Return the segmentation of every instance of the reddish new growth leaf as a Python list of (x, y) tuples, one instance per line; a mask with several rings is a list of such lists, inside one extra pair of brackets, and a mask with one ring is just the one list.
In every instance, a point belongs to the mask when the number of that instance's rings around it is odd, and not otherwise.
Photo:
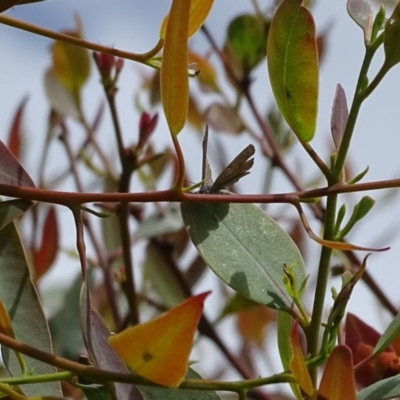
[(28, 98), (29, 97), (25, 96), (20, 103), (12, 121), (9, 131), (7, 143), (8, 148), (15, 158), (19, 159), (20, 157), (21, 144), (22, 130), (22, 121), (24, 113), (25, 108)]
[(37, 280), (41, 277), (47, 272), (54, 262), (57, 255), (59, 244), (59, 238), (58, 225), (56, 213), (54, 207), (51, 207), (47, 213), (43, 227), (42, 235), (42, 239), (39, 248), (34, 251), (34, 258), (33, 256), (34, 263), (35, 279)]
[[(345, 328), (346, 336), (345, 341), (353, 353), (354, 365), (356, 365), (372, 355), (373, 351), (381, 336), (377, 331), (354, 315), (349, 313), (346, 319)], [(393, 347), (389, 346), (385, 351), (378, 355), (368, 363), (357, 370), (355, 375), (357, 383), (359, 387), (366, 387), (380, 380), (396, 375), (400, 372), (400, 363), (398, 355)]]
[(352, 355), (350, 349), (344, 345), (338, 345), (332, 352), (325, 367), (318, 392), (317, 400), (356, 400), (356, 391), (352, 363)]

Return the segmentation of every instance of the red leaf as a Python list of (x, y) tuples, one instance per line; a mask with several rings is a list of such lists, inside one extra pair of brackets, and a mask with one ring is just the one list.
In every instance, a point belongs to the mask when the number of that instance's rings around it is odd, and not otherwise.
[(29, 97), (25, 96), (20, 103), (17, 110), (15, 114), (9, 130), (7, 144), (8, 148), (13, 155), (18, 159), (20, 158), (21, 143), (22, 131), (22, 121), (24, 113), (25, 108), (28, 98)]
[(58, 224), (55, 209), (54, 207), (51, 207), (48, 212), (44, 224), (42, 234), (42, 238), (41, 243), (39, 247), (34, 253), (34, 259), (35, 279), (37, 280), (47, 272), (54, 262), (58, 251), (59, 243), (59, 239)]

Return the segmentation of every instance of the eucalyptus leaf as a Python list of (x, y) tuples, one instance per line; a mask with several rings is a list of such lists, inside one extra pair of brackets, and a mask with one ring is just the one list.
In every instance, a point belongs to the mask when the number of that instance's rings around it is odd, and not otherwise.
[[(140, 390), (144, 396), (145, 400), (222, 400), (214, 391), (207, 390), (181, 389), (175, 389), (159, 387), (151, 386), (139, 386)], [(189, 368), (186, 378), (191, 379), (202, 379), (202, 377), (196, 372), (193, 369)]]
[[(25, 254), (19, 234), (14, 223), (10, 223), (0, 231), (0, 257), (1, 261), (0, 272), (0, 296), (10, 316), (14, 332), (17, 339), (33, 347), (46, 352), (52, 353), (52, 345), (48, 325), (35, 288), (31, 280)], [(47, 382), (24, 385), (23, 390), (24, 394), (29, 397), (47, 396), (56, 397), (62, 397), (62, 390), (59, 382)], [(2, 346), (3, 361), (12, 376), (19, 376), (21, 372), (20, 366), (14, 354), (9, 348)], [(32, 358), (24, 357), (29, 371), (35, 374), (50, 374), (56, 372), (56, 368)]]
[(11, 200), (0, 202), (0, 229), (1, 229), (12, 221), (19, 217), (34, 204), (32, 201), (20, 199)]
[(379, 354), (385, 350), (389, 345), (391, 345), (394, 340), (399, 336), (400, 332), (400, 314), (398, 314), (392, 321), (387, 328), (380, 338), (374, 349), (373, 354)]
[(385, 400), (397, 398), (400, 394), (400, 376), (398, 375), (396, 376), (381, 380), (371, 385), (357, 393), (357, 400)]
[(287, 293), (283, 283), (283, 265), (295, 265), (293, 270), (295, 287), (300, 288), (301, 284), (305, 278), (305, 266), (299, 250), (286, 232), (273, 220), (256, 206), (249, 204), (204, 203), (181, 203), (181, 210), (185, 226), (191, 238), (199, 253), (206, 263), (221, 279), (236, 291), (258, 303), (277, 309), (286, 311), (292, 308), (292, 300)]

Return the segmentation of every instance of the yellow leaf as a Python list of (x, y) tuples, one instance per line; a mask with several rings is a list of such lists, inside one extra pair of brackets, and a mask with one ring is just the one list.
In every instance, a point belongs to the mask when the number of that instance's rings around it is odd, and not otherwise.
[[(88, 78), (90, 73), (90, 61), (88, 53), (86, 49), (65, 42), (57, 41), (52, 45), (52, 70), (59, 83), (66, 89), (76, 95)], [(71, 36), (82, 37), (82, 29), (80, 25), (80, 21), (77, 17), (76, 21), (77, 27), (75, 31), (63, 32)]]
[(109, 337), (108, 342), (130, 369), (139, 375), (157, 384), (169, 387), (178, 387), (186, 375), (189, 357), (193, 344), (193, 340), (199, 320), (202, 314), (204, 301), (210, 292), (206, 292), (195, 296), (191, 297), (172, 309), (153, 320), (127, 329), (118, 334)]
[(291, 371), (293, 375), (297, 380), (298, 384), (305, 393), (310, 396), (312, 395), (314, 391), (313, 386), (307, 367), (305, 363), (304, 356), (301, 349), (298, 337), (298, 326), (297, 321), (292, 329), (291, 333), (292, 349), (292, 358), (289, 365)]
[(210, 89), (216, 92), (219, 92), (219, 89), (217, 79), (217, 75), (215, 70), (212, 64), (205, 58), (198, 54), (193, 52), (189, 52), (188, 59), (190, 64), (195, 64), (194, 69), (199, 71), (198, 79), (201, 84), (207, 87), (210, 91)]
[(15, 335), (12, 326), (11, 320), (9, 315), (3, 303), (0, 298), (0, 332), (8, 336), (15, 338)]
[(173, 0), (166, 30), (164, 48), (161, 69), (160, 81), (161, 85), (161, 97), (164, 111), (168, 125), (172, 135), (177, 135), (183, 128), (185, 124), (188, 110), (189, 87), (188, 78), (188, 51), (187, 46), (189, 13), (191, 0)]
[[(213, 4), (214, 0), (192, 0), (191, 3), (189, 18), (189, 24), (188, 37), (190, 37), (199, 29), (206, 19)], [(169, 13), (164, 19), (160, 31), (160, 38), (163, 39), (165, 38), (166, 32), (169, 16)]]

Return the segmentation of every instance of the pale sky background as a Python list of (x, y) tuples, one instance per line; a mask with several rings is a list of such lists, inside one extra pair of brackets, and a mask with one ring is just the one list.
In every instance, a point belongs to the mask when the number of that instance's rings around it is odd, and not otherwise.
[[(170, 5), (168, 0), (67, 0), (48, 0), (38, 4), (16, 7), (5, 14), (54, 30), (74, 28), (74, 14), (78, 13), (83, 22), (85, 39), (137, 53), (147, 51), (157, 42), (159, 26)], [(30, 95), (24, 125), (27, 133), (25, 165), (28, 171), (35, 171), (37, 160), (34, 155), (42, 146), (48, 109), (43, 86), (43, 74), (50, 64), (50, 40), (15, 29), (0, 24), (0, 138), (5, 139), (13, 113), (24, 95)], [(320, 33), (330, 24), (326, 56), (321, 69), (318, 126), (313, 146), (325, 159), (330, 142), (330, 115), (336, 84), (340, 83), (345, 90), (349, 106), (364, 53), (362, 31), (348, 16), (345, 1), (320, 1), (313, 8), (317, 29)], [(393, 69), (363, 106), (356, 129), (350, 157), (354, 176), (369, 166), (371, 170), (362, 182), (400, 177), (400, 100), (400, 66)], [(400, 249), (398, 196), (392, 204), (378, 200), (389, 192), (369, 193), (378, 201), (370, 216), (349, 235), (348, 240), (358, 245), (375, 247), (392, 246), (390, 251), (373, 255), (368, 262), (368, 269), (378, 280), (380, 286), (387, 291), (395, 304), (400, 304), (400, 293), (398, 287), (400, 280), (399, 261)], [(133, 93), (138, 84), (137, 72), (147, 70), (131, 62), (126, 62), (121, 78), (118, 100), (122, 123), (126, 133), (136, 132), (138, 116), (133, 107)], [(229, 21), (235, 16), (251, 9), (251, 2), (246, 0), (216, 0), (207, 25), (221, 45)], [(348, 309), (381, 331), (388, 324), (389, 318), (373, 300), (363, 283), (356, 287)], [(182, 132), (181, 139), (183, 148), (188, 152), (187, 162), (192, 179), (200, 179), (200, 141), (190, 132)], [(238, 185), (243, 193), (257, 193), (261, 188), (261, 181), (267, 162), (256, 154), (256, 164), (250, 177)], [(102, 97), (97, 71), (93, 71), (90, 82), (84, 90), (84, 107), (91, 116)], [(264, 61), (255, 72), (261, 77), (253, 91), (261, 110), (270, 103), (271, 95)], [(43, 286), (52, 285), (62, 273), (71, 278), (78, 270), (71, 267), (71, 259), (60, 257), (56, 270), (44, 279)], [(295, 168), (300, 162), (307, 180), (314, 178), (317, 171), (300, 148), (295, 150), (296, 160), (290, 163)], [(223, 138), (231, 147), (231, 156), (237, 154), (251, 139), (244, 134), (239, 139)], [(203, 52), (209, 48), (202, 34), (198, 33), (191, 42), (196, 51)], [(168, 143), (169, 137), (162, 118), (157, 131), (157, 143)], [(278, 174), (272, 191), (292, 190)], [(319, 249), (312, 245), (316, 255), (308, 258), (311, 272), (319, 259)], [(62, 232), (64, 243), (72, 247), (71, 232)], [(350, 206), (360, 199), (362, 194), (348, 196)], [(381, 51), (373, 64), (375, 72), (383, 58)], [(336, 278), (333, 282), (338, 290), (341, 282)], [(271, 2), (260, 0), (260, 6), (267, 6)], [(108, 116), (102, 130), (106, 130), (109, 123)], [(209, 288), (203, 282), (198, 291)], [(320, 233), (318, 224), (312, 226)], [(69, 212), (63, 211), (66, 219)], [(111, 136), (108, 143), (113, 143)]]

